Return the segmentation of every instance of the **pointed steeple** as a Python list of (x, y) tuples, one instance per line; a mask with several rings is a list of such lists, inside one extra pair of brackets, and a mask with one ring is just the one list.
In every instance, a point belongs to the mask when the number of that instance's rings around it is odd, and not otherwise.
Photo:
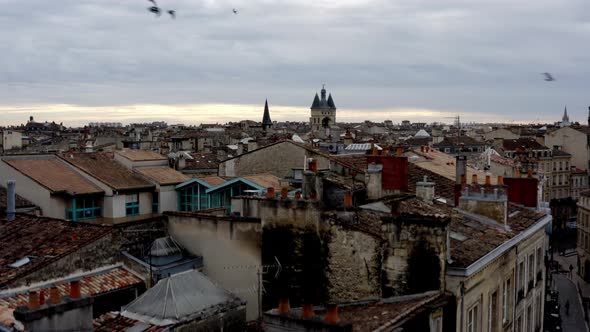
[(336, 109), (336, 107), (332, 97), (331, 94), (329, 94), (327, 102), (328, 107), (335, 109)]
[(263, 113), (262, 126), (263, 130), (265, 130), (270, 127), (272, 126), (272, 121), (271, 121), (269, 109), (267, 100), (265, 100), (264, 115)]
[(569, 117), (567, 113), (567, 106), (565, 106), (564, 111), (564, 113), (562, 119), (563, 122), (569, 122)]
[(321, 105), (319, 97), (317, 93), (316, 92), (311, 108), (319, 108)]

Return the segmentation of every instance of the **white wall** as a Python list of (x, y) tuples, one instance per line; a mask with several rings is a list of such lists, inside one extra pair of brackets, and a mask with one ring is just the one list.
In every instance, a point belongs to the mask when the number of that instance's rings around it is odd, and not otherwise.
[(159, 210), (160, 213), (166, 211), (178, 211), (178, 194), (174, 188), (174, 186), (164, 186), (160, 187), (159, 200), (160, 203)]
[[(16, 180), (16, 193), (30, 201), (41, 208), (42, 215), (54, 218), (65, 218), (65, 203), (59, 203), (60, 198), (50, 196), (50, 191), (28, 177), (19, 172), (3, 161), (0, 161), (0, 183), (4, 186), (6, 186), (6, 180)], [(7, 207), (0, 207), (1, 209), (5, 209)]]
[(152, 212), (152, 193), (150, 192), (143, 192), (139, 193), (139, 211), (140, 215), (149, 214), (153, 213)]
[(5, 150), (14, 149), (18, 149), (22, 148), (22, 133), (17, 131), (8, 130), (4, 130), (2, 133), (2, 140), (1, 142)]

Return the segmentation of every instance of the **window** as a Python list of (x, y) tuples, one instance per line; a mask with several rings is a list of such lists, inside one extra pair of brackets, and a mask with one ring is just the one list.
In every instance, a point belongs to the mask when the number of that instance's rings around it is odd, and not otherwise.
[(136, 194), (130, 194), (126, 195), (126, 216), (134, 216), (139, 215), (139, 194), (135, 193)]
[(75, 221), (78, 220), (93, 219), (101, 216), (101, 208), (96, 197), (74, 197), (71, 202), (71, 208), (66, 209), (66, 219)]
[(536, 310), (535, 319), (535, 325), (536, 329), (540, 329), (542, 322), (543, 317), (542, 316), (542, 309), (543, 311), (542, 303), (542, 299), (540, 295), (538, 295), (536, 299), (536, 305), (535, 312)]
[(534, 252), (529, 255), (528, 262), (528, 282), (529, 282), (528, 287), (528, 291), (529, 293), (532, 289), (534, 285), (535, 271), (535, 264), (534, 259), (535, 255)]
[(498, 331), (498, 303), (497, 305), (498, 297), (496, 290), (490, 297), (490, 299), (488, 307), (488, 331), (493, 332)]
[(476, 304), (468, 311), (467, 332), (474, 332), (479, 331), (478, 328), (478, 313), (479, 309), (477, 304)]
[(503, 324), (506, 324), (509, 320), (510, 315), (511, 297), (511, 279), (509, 278), (505, 280), (503, 287), (502, 311), (502, 320)]
[(524, 260), (519, 263), (519, 264), (517, 284), (518, 288), (518, 292), (523, 291), (524, 291), (525, 275), (525, 265)]
[(532, 307), (530, 304), (527, 308), (526, 317), (526, 331), (531, 332), (533, 332), (533, 322), (532, 315), (533, 317)]
[(152, 192), (152, 213), (159, 213), (159, 193), (157, 192)]
[(442, 332), (443, 330), (442, 314), (442, 310), (440, 309), (431, 314), (430, 317), (430, 332)]
[(540, 271), (541, 271), (541, 260), (543, 259), (542, 254), (542, 249), (540, 246), (538, 249), (537, 247), (536, 262), (537, 270)]

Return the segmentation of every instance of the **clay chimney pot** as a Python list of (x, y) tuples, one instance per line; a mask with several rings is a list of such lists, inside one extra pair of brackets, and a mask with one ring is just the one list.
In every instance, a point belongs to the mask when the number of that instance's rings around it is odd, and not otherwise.
[(340, 320), (338, 312), (338, 306), (333, 304), (331, 304), (327, 306), (327, 309), (325, 317), (325, 319), (324, 317), (325, 322), (332, 324), (336, 324), (340, 322)]
[(30, 292), (29, 290), (28, 307), (31, 310), (37, 309), (40, 307), (38, 291), (32, 290)]

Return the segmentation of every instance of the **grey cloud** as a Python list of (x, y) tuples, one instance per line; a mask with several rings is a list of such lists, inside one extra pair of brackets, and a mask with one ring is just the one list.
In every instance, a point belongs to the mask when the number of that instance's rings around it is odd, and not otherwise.
[[(86, 0), (64, 0), (57, 3), (44, 0), (10, 0), (4, 2), (0, 20), (2, 54), (0, 58), (0, 102), (1, 106), (36, 104), (110, 105), (208, 103), (256, 104), (267, 97), (279, 104), (308, 107), (314, 92), (326, 82), (340, 108), (365, 110), (369, 119), (372, 111), (385, 108), (425, 108), (444, 111), (503, 115), (521, 120), (558, 116), (565, 103), (576, 121), (586, 117), (589, 42), (590, 24), (585, 15), (590, 9), (586, 0), (567, 0), (512, 1), (504, 0), (468, 1), (453, 0), (437, 1), (344, 0), (340, 1), (284, 0), (215, 1), (211, 0), (160, 0), (162, 5), (177, 10), (178, 19), (154, 18), (147, 10), (148, 1)], [(554, 83), (545, 83), (539, 73), (551, 71), (559, 79)], [(240, 11), (239, 16), (230, 13), (234, 6)]]

